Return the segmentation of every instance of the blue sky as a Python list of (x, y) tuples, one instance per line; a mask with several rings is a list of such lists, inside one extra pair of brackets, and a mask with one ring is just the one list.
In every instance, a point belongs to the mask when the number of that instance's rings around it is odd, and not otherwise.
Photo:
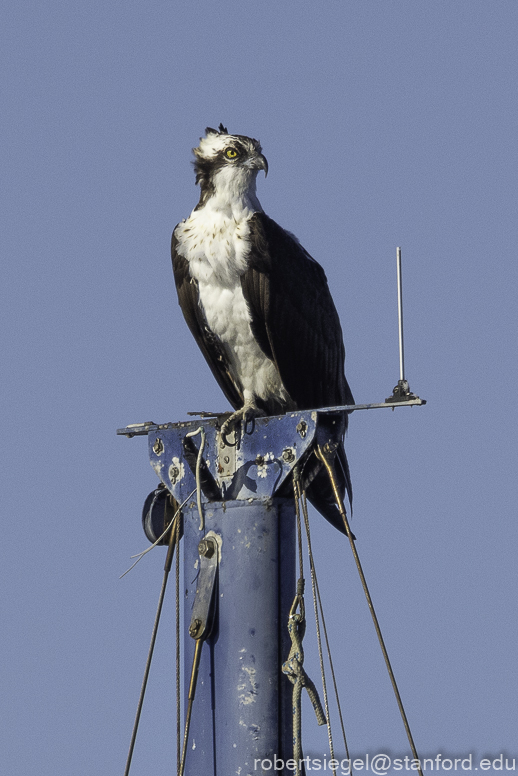
[[(317, 5), (303, 2), (89, 2), (14, 3), (4, 9), (2, 29), (3, 278), (1, 282), (4, 534), (2, 544), (1, 770), (10, 776), (89, 776), (123, 771), (161, 578), (163, 551), (157, 550), (121, 581), (129, 556), (147, 545), (139, 523), (142, 501), (155, 484), (144, 440), (117, 438), (115, 429), (132, 422), (182, 420), (190, 410), (228, 408), (196, 347), (176, 303), (169, 257), (170, 232), (197, 202), (190, 152), (207, 125), (226, 124), (230, 131), (260, 137), (271, 170), (257, 188), (265, 212), (295, 234), (326, 270), (343, 326), (349, 380), (357, 402), (381, 401), (398, 380), (395, 249), (403, 246), (406, 362), (411, 389), (429, 401), (425, 408), (353, 414), (347, 444), (355, 493), (354, 533), (419, 752), (426, 756), (518, 756), (516, 728), (518, 690), (516, 421), (517, 69), (517, 3), (344, 0)], [(407, 743), (348, 547), (338, 548), (334, 531), (313, 512), (314, 540), (351, 749), (356, 756), (383, 751), (406, 755)], [(132, 774), (173, 773), (172, 595), (166, 606)], [(324, 755), (327, 739), (306, 708), (303, 746), (308, 754)], [(308, 629), (307, 669), (317, 679), (316, 650)]]

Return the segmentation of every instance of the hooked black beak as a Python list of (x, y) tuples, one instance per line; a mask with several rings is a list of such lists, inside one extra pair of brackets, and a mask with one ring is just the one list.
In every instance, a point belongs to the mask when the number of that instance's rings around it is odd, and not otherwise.
[(252, 158), (251, 166), (255, 169), (260, 170), (264, 170), (266, 178), (268, 171), (268, 163), (266, 159), (263, 154), (260, 153)]

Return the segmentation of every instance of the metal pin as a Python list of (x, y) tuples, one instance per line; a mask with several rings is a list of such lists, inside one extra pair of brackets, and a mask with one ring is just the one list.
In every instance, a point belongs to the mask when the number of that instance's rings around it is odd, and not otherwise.
[(196, 641), (188, 696), (188, 706), (186, 715), (182, 753), (179, 771), (179, 776), (183, 776), (184, 772), (186, 755), (193, 704), (196, 688), (197, 681), (202, 648), (203, 644), (203, 639), (201, 638)]

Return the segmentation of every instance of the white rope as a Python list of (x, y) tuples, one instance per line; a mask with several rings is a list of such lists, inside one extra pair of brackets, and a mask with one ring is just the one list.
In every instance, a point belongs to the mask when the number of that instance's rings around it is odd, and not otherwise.
[(185, 438), (195, 436), (200, 433), (201, 437), (200, 446), (198, 453), (196, 464), (196, 479), (197, 501), (198, 510), (200, 518), (200, 524), (199, 529), (201, 532), (204, 528), (204, 517), (202, 508), (201, 493), (201, 470), (202, 456), (205, 444), (206, 435), (203, 427), (201, 425), (197, 430), (187, 433)]

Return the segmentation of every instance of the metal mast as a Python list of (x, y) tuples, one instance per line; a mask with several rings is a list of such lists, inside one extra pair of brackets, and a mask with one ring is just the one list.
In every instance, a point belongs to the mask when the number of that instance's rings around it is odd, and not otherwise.
[[(404, 368), (401, 248), (397, 248), (399, 355), (399, 382), (386, 402), (305, 410), (271, 418), (259, 418), (226, 437), (219, 431), (227, 415), (217, 416), (202, 412), (202, 421), (136, 424), (117, 430), (118, 435), (147, 436), (150, 462), (161, 482), (160, 488), (146, 500), (143, 518), (147, 538), (169, 545), (166, 574), (171, 565), (174, 545), (182, 534), (184, 585), (182, 596), (184, 619), (184, 736), (178, 776), (223, 776), (230, 773), (253, 774), (280, 772), (273, 764), (292, 759), (294, 750), (292, 685), (282, 673), (283, 662), (295, 654), (288, 627), (294, 616), (294, 596), (300, 595), (295, 573), (296, 541), (295, 506), (289, 483), (296, 467), (299, 472), (313, 450), (323, 461), (335, 488), (332, 472), (332, 452), (336, 447), (337, 416), (344, 412), (426, 404), (410, 391)], [(342, 504), (341, 512), (415, 759), (417, 755)], [(165, 576), (126, 771), (128, 775), (165, 587)], [(165, 538), (175, 516), (175, 537)], [(320, 713), (320, 725), (326, 721)]]

